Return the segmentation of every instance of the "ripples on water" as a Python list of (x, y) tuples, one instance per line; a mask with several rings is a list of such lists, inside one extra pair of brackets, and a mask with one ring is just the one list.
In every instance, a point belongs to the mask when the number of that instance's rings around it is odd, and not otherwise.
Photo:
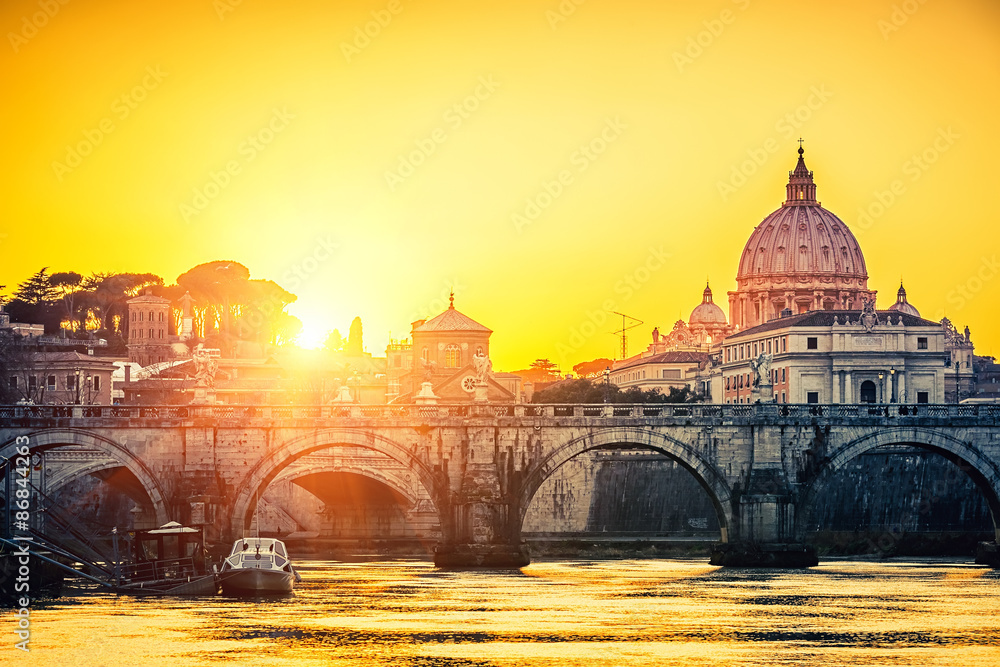
[(307, 561), (298, 563), (304, 579), (293, 596), (271, 600), (150, 598), (139, 599), (88, 593), (43, 604), (32, 613), (32, 654), (5, 652), (0, 663), (25, 656), (20, 664), (69, 666), (116, 665), (401, 665), (409, 667), (548, 665), (880, 665), (1000, 665), (1000, 572), (961, 564), (829, 562), (805, 571), (720, 569), (696, 561), (630, 560), (538, 562), (520, 571), (440, 571), (426, 561), (394, 561), (357, 563)]

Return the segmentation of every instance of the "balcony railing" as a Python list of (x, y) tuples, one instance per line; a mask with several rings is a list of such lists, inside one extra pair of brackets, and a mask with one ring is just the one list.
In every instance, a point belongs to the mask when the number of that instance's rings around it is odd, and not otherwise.
[(511, 418), (532, 417), (556, 419), (565, 418), (609, 419), (619, 418), (716, 420), (745, 419), (816, 418), (836, 420), (963, 418), (1000, 419), (1000, 404), (865, 404), (815, 404), (481, 404), (385, 405), (352, 404), (263, 406), (259, 405), (118, 405), (108, 406), (80, 405), (26, 405), (0, 406), (0, 427), (10, 420), (37, 419), (164, 420), (214, 419), (229, 420), (261, 419), (280, 420), (477, 418)]

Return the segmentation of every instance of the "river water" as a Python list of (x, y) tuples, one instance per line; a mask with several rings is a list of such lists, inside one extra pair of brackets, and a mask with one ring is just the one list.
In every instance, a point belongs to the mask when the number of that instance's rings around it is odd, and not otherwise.
[[(271, 600), (150, 598), (129, 598), (89, 592), (38, 604), (32, 613), (30, 655), (11, 649), (0, 651), (0, 664), (52, 665), (60, 667), (194, 665), (401, 665), (405, 666), (624, 665), (1000, 665), (1000, 572), (957, 562), (890, 562), (826, 561), (808, 570), (752, 570), (715, 568), (697, 560), (542, 561), (518, 571), (441, 571), (426, 561), (394, 560), (356, 563), (299, 561), (303, 581), (293, 596)], [(8, 645), (16, 641), (8, 616)]]

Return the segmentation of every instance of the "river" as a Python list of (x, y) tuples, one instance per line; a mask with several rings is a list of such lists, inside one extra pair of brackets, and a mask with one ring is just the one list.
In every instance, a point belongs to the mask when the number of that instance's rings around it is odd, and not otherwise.
[(398, 665), (419, 667), (546, 665), (592, 666), (639, 665), (1000, 665), (1000, 572), (955, 561), (869, 562), (833, 559), (808, 570), (753, 570), (713, 568), (700, 560), (538, 561), (520, 571), (441, 571), (427, 561), (392, 560), (362, 562), (302, 561), (297, 565), (304, 579), (293, 596), (268, 600), (117, 597), (91, 591), (70, 591), (71, 596), (36, 604), (31, 615), (31, 654), (15, 651), (12, 618), (7, 615), (9, 649), (0, 652), (0, 664), (51, 665), (58, 667), (196, 665), (310, 666), (315, 665)]

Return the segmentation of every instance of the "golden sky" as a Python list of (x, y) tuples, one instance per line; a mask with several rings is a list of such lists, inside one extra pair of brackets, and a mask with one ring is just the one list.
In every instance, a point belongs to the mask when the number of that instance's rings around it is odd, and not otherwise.
[(621, 311), (646, 322), (631, 339), (630, 354), (645, 347), (654, 324), (667, 331), (699, 303), (706, 276), (725, 310), (743, 245), (756, 223), (780, 205), (800, 134), (821, 203), (844, 220), (859, 238), (881, 309), (893, 303), (901, 275), (920, 314), (970, 326), (978, 353), (1000, 353), (1000, 273), (995, 192), (1000, 72), (1000, 4), (992, 0), (940, 0), (807, 2), (787, 0), (645, 1), (632, 0), (460, 1), (92, 0), (6, 0), (0, 4), (3, 150), (0, 185), (0, 283), (11, 287), (45, 265), (53, 271), (154, 271), (170, 282), (193, 265), (217, 259), (238, 261), (300, 296), (290, 311), (304, 321), (306, 345), (362, 316), (367, 350), (380, 355), (389, 337), (406, 337), (412, 320), (441, 311), (453, 286), (458, 309), (494, 330), (491, 352), (498, 369), (513, 370), (545, 356), (564, 365), (615, 353), (618, 342), (602, 309)]

